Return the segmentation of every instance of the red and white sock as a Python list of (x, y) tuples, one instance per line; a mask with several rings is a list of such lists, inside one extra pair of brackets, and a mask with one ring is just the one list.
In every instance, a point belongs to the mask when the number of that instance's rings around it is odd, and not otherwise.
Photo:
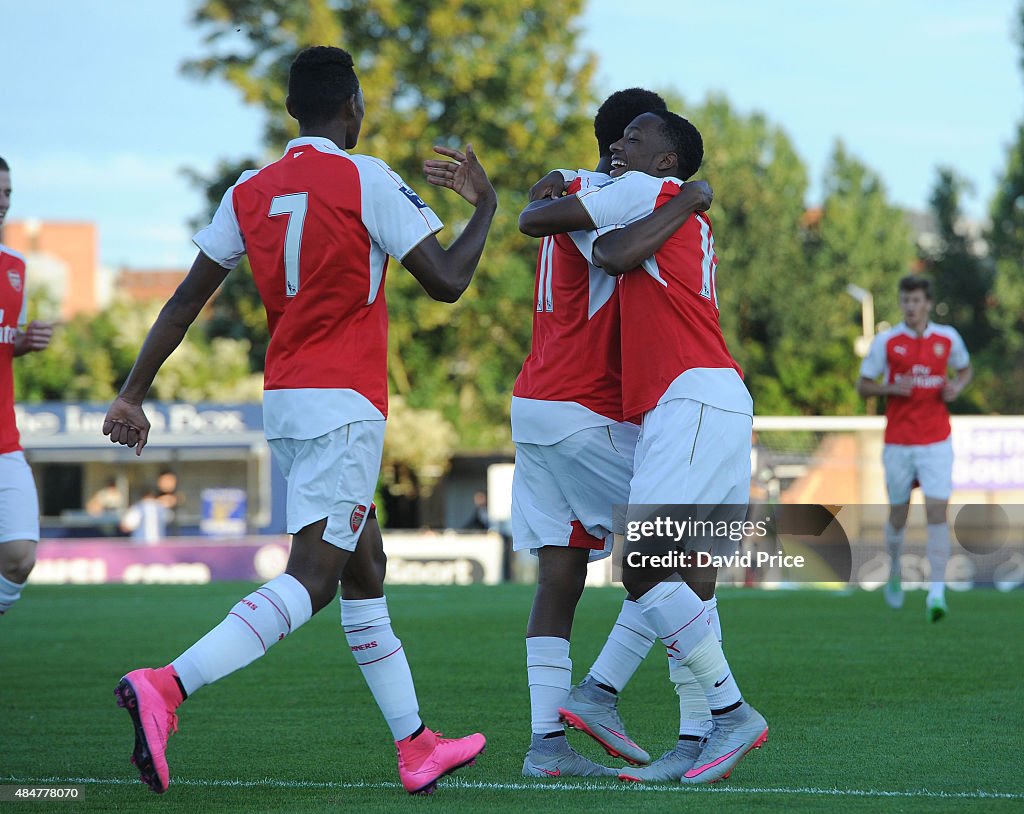
[(260, 658), (269, 648), (309, 620), (312, 614), (311, 600), (304, 586), (292, 576), (283, 574), (262, 586), (237, 603), (222, 622), (171, 663), (187, 695), (191, 695), (201, 687), (212, 683)]
[(728, 712), (742, 704), (742, 697), (735, 679), (724, 655), (721, 644), (712, 632), (708, 632), (704, 640), (690, 652), (685, 662), (704, 691), (712, 715)]
[(642, 608), (638, 603), (627, 599), (623, 603), (621, 611), (603, 648), (589, 671), (589, 675), (597, 682), (613, 688), (619, 693), (623, 690), (651, 649), (656, 635), (644, 619)]
[(385, 597), (364, 600), (340, 600), (342, 626), (350, 649), (396, 741), (403, 741), (422, 726), (414, 683), (402, 643), (393, 632)]
[(684, 582), (663, 582), (652, 588), (638, 599), (645, 620), (666, 647), (669, 657), (681, 661), (699, 644), (711, 629), (711, 620), (702, 600)]
[(717, 637), (712, 629), (712, 622), (704, 603), (684, 582), (664, 582), (654, 587), (639, 599), (645, 617), (666, 647), (671, 659), (690, 669), (703, 690), (712, 714), (735, 707), (742, 699)]
[(717, 607), (717, 596), (714, 596), (710, 599), (704, 601), (704, 605), (709, 615), (711, 622), (711, 627), (720, 643), (724, 640), (723, 639), (721, 623)]
[(680, 719), (679, 736), (697, 741), (711, 729), (712, 723), (710, 707), (704, 690), (690, 669), (674, 660), (669, 660), (670, 670), (669, 674), (679, 700)]
[(526, 639), (527, 659), (527, 672), (531, 706), (531, 728), (533, 733), (542, 735), (563, 731), (564, 727), (559, 720), (558, 708), (564, 704), (571, 686), (572, 674), (572, 663), (569, 657), (569, 641), (559, 637), (530, 637)]

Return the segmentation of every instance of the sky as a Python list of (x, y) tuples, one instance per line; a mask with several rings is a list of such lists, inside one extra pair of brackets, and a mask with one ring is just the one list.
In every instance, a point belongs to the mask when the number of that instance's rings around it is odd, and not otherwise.
[[(598, 54), (598, 93), (636, 85), (674, 91), (695, 104), (711, 93), (724, 94), (739, 112), (759, 112), (786, 131), (811, 173), (810, 206), (819, 201), (822, 175), (836, 140), (881, 176), (893, 202), (907, 208), (926, 209), (939, 165), (951, 166), (972, 183), (975, 192), (964, 201), (967, 215), (983, 219), (1018, 125), (1024, 118), (1024, 78), (1013, 34), (1018, 0), (774, 0), (700, 0), (651, 0), (629, 3), (589, 0), (582, 19), (582, 46)], [(91, 220), (99, 224), (101, 261), (112, 267), (186, 267), (194, 255), (188, 223), (204, 210), (202, 194), (185, 176), (185, 168), (208, 174), (218, 159), (260, 154), (263, 116), (222, 80), (195, 80), (180, 73), (182, 61), (204, 55), (202, 33), (188, 24), (192, 0), (94, 0), (47, 0), (41, 3), (13, 3), (4, 5), (0, 90), (0, 153), (13, 168), (12, 219)]]

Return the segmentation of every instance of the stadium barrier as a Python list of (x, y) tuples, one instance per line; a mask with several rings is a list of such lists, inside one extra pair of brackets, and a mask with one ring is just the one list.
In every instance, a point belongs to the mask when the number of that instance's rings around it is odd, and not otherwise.
[[(41, 541), (37, 551), (37, 563), (29, 581), (38, 584), (205, 584), (213, 581), (242, 580), (258, 582), (269, 580), (283, 572), (287, 561), (289, 540), (288, 536), (251, 536), (235, 539), (194, 539), (172, 538), (158, 544), (140, 545), (123, 540), (87, 539), (68, 541)], [(388, 556), (387, 583), (394, 584), (463, 585), (478, 583), (492, 585), (502, 582), (504, 547), (500, 536), (491, 532), (467, 533), (449, 532), (385, 533), (383, 542)]]

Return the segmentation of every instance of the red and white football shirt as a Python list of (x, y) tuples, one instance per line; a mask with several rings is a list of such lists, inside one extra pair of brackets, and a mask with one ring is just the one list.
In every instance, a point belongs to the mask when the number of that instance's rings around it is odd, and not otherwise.
[[(675, 399), (692, 399), (724, 410), (752, 415), (752, 400), (742, 380), (742, 372), (730, 354), (721, 331), (715, 286), (717, 267), (711, 223), (704, 213), (690, 216), (675, 234), (641, 268), (622, 275), (619, 287), (623, 373), (623, 414), (628, 418), (639, 417), (657, 405)], [(629, 172), (603, 185), (578, 192), (578, 197), (591, 216), (600, 234), (646, 216), (679, 192), (682, 182), (674, 178), (658, 178), (637, 172)]]
[(21, 450), (20, 439), (15, 420), (13, 375), (14, 341), (19, 328), (26, 323), (25, 270), (25, 261), (22, 255), (0, 244), (0, 454)]
[[(580, 245), (589, 253), (595, 234), (583, 231), (545, 237), (539, 248), (535, 289), (532, 346), (514, 386), (512, 406), (513, 441), (551, 445), (585, 428), (614, 424), (622, 419), (619, 314), (615, 279), (593, 265), (581, 252)], [(580, 170), (568, 190), (570, 194), (610, 180), (606, 174)]]
[(383, 419), (387, 413), (387, 312), (383, 287), (388, 255), (401, 259), (427, 237), (443, 227), (436, 215), (384, 162), (370, 156), (350, 155), (326, 138), (304, 136), (289, 142), (282, 158), (258, 171), (246, 171), (225, 195), (210, 225), (194, 236), (198, 247), (220, 265), (232, 269), (246, 253), (267, 315), (270, 335), (265, 372), (264, 417), (267, 438), (315, 438), (353, 421)]
[(929, 323), (920, 336), (902, 323), (875, 336), (860, 369), (861, 376), (871, 380), (883, 376), (886, 384), (907, 381), (914, 387), (909, 397), (887, 396), (885, 443), (900, 445), (925, 445), (940, 442), (949, 437), (951, 432), (948, 409), (941, 395), (951, 369), (960, 370), (970, 365), (969, 354), (959, 333), (951, 326)]

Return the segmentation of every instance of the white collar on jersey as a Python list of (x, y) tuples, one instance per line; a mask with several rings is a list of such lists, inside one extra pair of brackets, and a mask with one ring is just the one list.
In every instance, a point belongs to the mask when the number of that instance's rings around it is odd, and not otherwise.
[(288, 142), (284, 151), (285, 155), (294, 148), (301, 146), (311, 146), (325, 152), (330, 152), (346, 154), (344, 150), (337, 145), (331, 140), (325, 137), (311, 136), (300, 136)]
[(933, 332), (934, 324), (929, 320), (924, 329), (920, 334), (909, 328), (909, 327), (905, 322), (901, 321), (898, 325), (898, 329), (904, 333), (913, 337), (918, 337), (922, 338), (927, 336)]

